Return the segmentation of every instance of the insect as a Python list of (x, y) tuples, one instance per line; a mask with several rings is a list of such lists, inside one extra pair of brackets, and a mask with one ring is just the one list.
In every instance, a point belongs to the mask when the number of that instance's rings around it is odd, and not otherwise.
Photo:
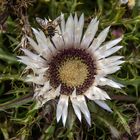
[(38, 17), (36, 17), (36, 20), (37, 22), (42, 28), (45, 33), (45, 35), (51, 39), (55, 34), (56, 33), (60, 34), (59, 33), (58, 30), (56, 28), (60, 23), (61, 19), (60, 21), (60, 18), (58, 18), (53, 21), (49, 19), (49, 20), (46, 19), (44, 20)]

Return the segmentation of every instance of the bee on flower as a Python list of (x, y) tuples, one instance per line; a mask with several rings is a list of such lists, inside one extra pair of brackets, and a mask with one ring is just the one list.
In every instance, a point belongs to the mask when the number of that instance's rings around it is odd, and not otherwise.
[(36, 20), (38, 24), (39, 24), (46, 35), (46, 36), (51, 38), (56, 34), (54, 33), (58, 33), (59, 34), (56, 28), (60, 23), (61, 21), (60, 22), (60, 17), (59, 17), (53, 21), (51, 19), (47, 20), (45, 17), (45, 20), (42, 19), (38, 17), (36, 17)]

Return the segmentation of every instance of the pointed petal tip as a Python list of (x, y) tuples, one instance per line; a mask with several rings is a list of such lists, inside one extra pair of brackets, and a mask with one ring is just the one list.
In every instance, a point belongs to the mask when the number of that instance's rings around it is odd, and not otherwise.
[(84, 19), (84, 13), (82, 13), (80, 17), (80, 19)]
[(91, 126), (91, 119), (90, 117), (87, 121), (88, 125)]
[(62, 17), (64, 14), (62, 11), (61, 13)]
[(113, 113), (112, 109), (108, 109), (110, 110), (106, 110), (109, 111), (111, 113)]
[(113, 111), (111, 109), (104, 101), (100, 100), (94, 100), (94, 102), (102, 108), (106, 110), (107, 110), (107, 111), (112, 113)]
[(127, 62), (123, 60), (122, 59), (121, 64)]
[(20, 50), (24, 52), (24, 50), (27, 50), (24, 48), (20, 48)]
[(121, 41), (123, 38), (123, 36), (122, 36), (117, 39)]
[[(39, 34), (39, 30), (41, 29), (36, 29), (32, 27), (33, 28), (31, 28), (33, 32), (35, 35), (38, 34)], [(30, 37), (29, 36), (29, 38), (30, 38)]]
[(125, 87), (125, 85), (118, 83), (118, 89), (120, 89), (124, 87)]
[(36, 29), (32, 27), (30, 28), (34, 31), (36, 31)]
[(97, 20), (97, 16), (93, 19)]
[(84, 13), (82, 13), (81, 16), (84, 16)]
[(110, 30), (111, 26), (112, 25), (109, 26), (104, 29), (108, 32)]
[(118, 46), (119, 49), (123, 48), (123, 46)]
[(18, 57), (18, 61), (20, 61), (22, 57), (23, 56), (16, 56), (17, 59)]
[(62, 22), (64, 19), (64, 13), (61, 12), (60, 19)]
[(60, 120), (62, 115), (62, 112), (59, 112), (58, 107), (58, 106), (57, 104), (56, 116), (57, 124)]
[(59, 122), (61, 117), (56, 117), (57, 123)]
[(96, 23), (99, 24), (99, 20), (98, 19)]
[(65, 121), (62, 117), (62, 121), (64, 128), (66, 124), (66, 119)]

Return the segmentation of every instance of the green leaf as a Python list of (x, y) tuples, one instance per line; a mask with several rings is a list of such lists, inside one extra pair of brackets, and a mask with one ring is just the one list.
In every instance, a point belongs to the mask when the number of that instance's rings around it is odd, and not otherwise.
[(128, 134), (131, 135), (130, 129), (129, 125), (128, 125), (126, 120), (123, 116), (119, 111), (115, 110), (115, 112), (118, 116), (118, 120), (122, 125)]
[(117, 128), (114, 127), (111, 123), (112, 122), (110, 122), (106, 119), (103, 117), (98, 116), (98, 119), (104, 123), (107, 127), (108, 129), (109, 127), (111, 134), (114, 136), (112, 137), (119, 138), (120, 137), (120, 133), (117, 129)]
[(0, 110), (3, 110), (15, 107), (22, 105), (28, 102), (32, 101), (33, 97), (32, 98), (32, 94), (29, 94), (25, 95), (19, 98), (15, 99), (12, 100), (2, 104), (0, 104)]

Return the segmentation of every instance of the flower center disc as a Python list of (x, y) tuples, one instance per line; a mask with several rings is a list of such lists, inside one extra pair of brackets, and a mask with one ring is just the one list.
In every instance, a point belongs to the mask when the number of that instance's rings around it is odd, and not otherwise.
[(93, 84), (95, 78), (96, 72), (96, 65), (95, 61), (91, 55), (85, 50), (81, 49), (70, 48), (68, 49), (61, 50), (54, 56), (53, 56), (49, 64), (49, 69), (48, 74), (50, 81), (51, 86), (54, 88), (57, 88), (61, 83), (61, 94), (70, 95), (73, 91), (75, 87), (76, 89), (76, 93), (78, 94), (82, 94), (86, 91), (87, 91), (89, 87)]
[(68, 61), (67, 59), (59, 69), (59, 73), (60, 79), (65, 85), (66, 83), (66, 86), (71, 87), (76, 87), (82, 85), (87, 78), (88, 74), (89, 74), (88, 70), (88, 66), (85, 64), (80, 60), (72, 59), (74, 60), (70, 59)]

